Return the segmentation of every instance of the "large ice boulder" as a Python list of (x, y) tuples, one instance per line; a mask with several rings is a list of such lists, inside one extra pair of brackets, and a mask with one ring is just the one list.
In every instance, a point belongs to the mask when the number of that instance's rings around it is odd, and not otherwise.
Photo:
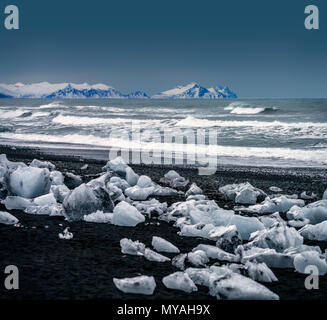
[(294, 259), (294, 266), (297, 272), (305, 274), (309, 274), (313, 271), (308, 270), (307, 267), (312, 266), (316, 267), (319, 271), (319, 275), (325, 275), (327, 272), (327, 264), (325, 258), (326, 257), (321, 257), (321, 256), (318, 252), (314, 251), (308, 251), (297, 254)]
[(113, 213), (104, 213), (103, 211), (99, 211), (99, 210), (95, 212), (84, 216), (84, 221), (94, 223), (111, 223), (112, 217), (113, 217)]
[(151, 187), (142, 188), (138, 186), (134, 186), (125, 190), (125, 195), (131, 199), (134, 200), (142, 201), (147, 199), (153, 192), (155, 188), (151, 186)]
[(126, 170), (128, 167), (128, 166), (125, 161), (122, 157), (116, 157), (115, 159), (108, 161), (106, 165), (103, 169), (106, 170), (110, 170), (122, 175), (125, 174)]
[(310, 224), (317, 224), (326, 220), (327, 220), (327, 200), (322, 200), (311, 203), (304, 207), (294, 206), (287, 212), (287, 218), (290, 220), (301, 220), (308, 219), (310, 222)]
[(299, 246), (303, 244), (303, 237), (297, 232), (295, 228), (290, 228), (282, 224), (277, 224), (270, 229), (266, 229), (253, 233), (250, 238), (250, 242), (245, 245), (246, 248), (254, 247), (274, 249), (278, 252), (282, 252), (286, 249)]
[(174, 245), (168, 241), (160, 237), (154, 236), (153, 235), (152, 241), (152, 245), (155, 249), (155, 250), (159, 252), (174, 253), (180, 253), (180, 250)]
[(251, 206), (248, 208), (242, 210), (245, 211), (259, 213), (263, 214), (264, 213), (272, 213), (279, 212), (286, 213), (291, 207), (296, 205), (297, 206), (302, 207), (306, 204), (305, 203), (302, 199), (291, 199), (283, 195), (283, 196), (276, 197), (272, 199), (271, 200), (268, 196), (262, 203)]
[(13, 225), (17, 224), (20, 221), (17, 218), (7, 212), (4, 212), (0, 211), (0, 224)]
[(278, 281), (277, 277), (274, 274), (271, 270), (265, 263), (259, 263), (246, 261), (245, 265), (239, 264), (232, 264), (227, 267), (232, 270), (232, 271), (246, 276), (250, 278), (255, 281), (264, 282), (271, 282)]
[(50, 171), (54, 171), (56, 168), (56, 166), (50, 162), (46, 161), (41, 161), (37, 159), (35, 159), (30, 163), (30, 167), (34, 167), (43, 169), (44, 168), (48, 169)]
[(14, 195), (20, 196), (26, 198), (33, 198), (49, 193), (50, 187), (51, 186), (50, 173), (48, 169), (43, 169), (31, 167), (19, 167), (14, 171), (12, 172), (9, 178), (9, 182), (8, 186), (11, 193)]
[(176, 272), (174, 273), (169, 275), (163, 278), (162, 281), (165, 286), (170, 289), (176, 290), (180, 290), (185, 292), (190, 293), (198, 290), (196, 286), (192, 280), (187, 273), (183, 272)]
[(310, 240), (323, 241), (327, 241), (327, 221), (324, 221), (320, 223), (315, 225), (307, 225), (303, 227), (303, 228), (299, 230), (300, 235), (301, 235), (305, 238)]
[(68, 220), (73, 221), (79, 220), (83, 220), (84, 216), (92, 213), (98, 210), (108, 212), (113, 212), (113, 204), (111, 200), (109, 195), (106, 190), (100, 187), (92, 188), (85, 184), (83, 184), (73, 190), (65, 199), (63, 203), (63, 206), (65, 210), (65, 215)]
[(137, 277), (131, 278), (126, 278), (120, 279), (114, 278), (113, 281), (116, 287), (120, 290), (125, 293), (138, 294), (148, 295), (152, 295), (155, 289), (156, 285), (156, 283), (154, 278), (152, 275), (151, 277), (142, 275)]
[(145, 221), (145, 217), (134, 207), (128, 203), (124, 201), (122, 201), (115, 207), (113, 212), (114, 214), (112, 220), (112, 224), (120, 226), (124, 226), (135, 227), (136, 225)]
[(161, 182), (168, 185), (173, 188), (182, 188), (186, 186), (189, 182), (189, 180), (182, 177), (175, 171), (174, 170), (170, 170), (169, 172), (164, 175), (164, 178), (161, 178), (160, 181)]
[(239, 300), (279, 300), (278, 296), (264, 286), (249, 278), (241, 275), (223, 267), (211, 267), (210, 269), (214, 275), (209, 278), (209, 286), (210, 294), (218, 299)]
[(219, 188), (219, 192), (225, 195), (226, 199), (234, 201), (237, 203), (244, 204), (256, 204), (258, 199), (263, 200), (266, 196), (266, 194), (261, 190), (252, 186), (251, 184), (247, 182), (247, 183), (236, 184), (232, 184), (224, 186)]

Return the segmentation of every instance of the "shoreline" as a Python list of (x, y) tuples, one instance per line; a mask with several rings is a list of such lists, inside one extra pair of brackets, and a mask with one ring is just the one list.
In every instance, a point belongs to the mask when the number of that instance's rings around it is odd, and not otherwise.
[[(216, 300), (207, 294), (207, 288), (200, 286), (198, 292), (190, 294), (165, 288), (161, 281), (163, 277), (177, 270), (169, 262), (161, 263), (151, 262), (139, 257), (124, 255), (120, 252), (120, 240), (125, 237), (134, 240), (138, 240), (150, 247), (151, 239), (154, 234), (174, 243), (183, 252), (188, 252), (199, 244), (214, 244), (214, 242), (200, 238), (184, 238), (177, 234), (178, 229), (166, 222), (146, 219), (148, 224), (141, 224), (133, 228), (119, 227), (112, 225), (81, 222), (69, 223), (62, 217), (37, 216), (25, 214), (20, 211), (8, 211), (18, 218), (24, 227), (18, 228), (0, 225), (0, 251), (2, 255), (0, 269), (9, 264), (17, 265), (20, 270), (21, 288), (15, 292), (6, 291), (0, 285), (0, 300), (41, 300), (95, 299), (148, 300)], [(248, 182), (270, 194), (269, 187), (276, 186), (283, 189), (283, 193), (290, 194), (311, 191), (317, 193), (320, 200), (323, 191), (327, 188), (327, 170), (307, 168), (296, 169), (229, 166), (220, 166), (213, 176), (199, 176), (196, 168), (172, 166), (159, 166), (131, 165), (137, 174), (150, 176), (155, 183), (169, 170), (173, 169), (199, 186), (210, 200), (215, 200), (220, 207), (230, 209), (234, 206), (234, 202), (225, 200), (217, 191), (219, 186), (234, 183)], [(57, 166), (59, 171), (81, 175), (84, 181), (92, 180), (99, 174), (106, 161), (81, 158), (70, 155), (47, 154), (32, 148), (22, 148), (6, 146), (0, 146), (0, 154), (6, 153), (10, 161), (31, 162), (34, 158), (50, 161)], [(307, 291), (304, 286), (305, 275), (294, 272), (294, 269), (272, 269), (279, 281), (274, 283), (262, 283), (268, 288), (280, 296), (280, 300), (297, 299), (327, 299), (327, 276), (321, 277), (319, 290)], [(112, 281), (113, 277), (119, 278), (136, 276), (140, 274), (155, 275), (157, 286), (155, 293), (151, 296), (125, 294), (117, 290)], [(67, 241), (59, 240), (58, 235), (67, 225), (74, 234), (74, 239)], [(170, 205), (185, 198), (176, 196), (159, 198), (161, 202), (166, 202)], [(323, 251), (327, 248), (327, 242), (305, 241), (308, 245), (319, 245)], [(7, 211), (4, 206), (0, 203), (0, 211)], [(80, 168), (88, 163), (86, 171)]]

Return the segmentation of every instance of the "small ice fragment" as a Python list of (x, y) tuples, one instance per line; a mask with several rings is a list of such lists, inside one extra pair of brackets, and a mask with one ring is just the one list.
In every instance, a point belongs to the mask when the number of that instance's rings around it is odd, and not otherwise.
[(113, 213), (112, 224), (120, 226), (124, 226), (135, 227), (136, 225), (145, 221), (145, 218), (136, 208), (124, 201), (122, 201), (114, 208)]
[(162, 281), (165, 286), (170, 289), (176, 290), (180, 290), (189, 293), (193, 292), (198, 291), (198, 290), (196, 286), (187, 273), (183, 272), (176, 272), (174, 273), (169, 275), (163, 278)]
[(155, 289), (156, 285), (156, 283), (154, 278), (152, 275), (151, 277), (142, 275), (137, 277), (131, 278), (126, 278), (120, 279), (114, 278), (113, 281), (115, 285), (117, 288), (125, 293), (140, 294), (148, 295), (152, 295)]
[(152, 245), (155, 249), (155, 250), (159, 252), (174, 253), (180, 253), (180, 250), (175, 246), (173, 244), (162, 238), (161, 237), (153, 236), (152, 241)]
[(13, 225), (17, 224), (20, 221), (17, 218), (7, 212), (4, 212), (0, 211), (0, 224)]
[(63, 233), (59, 233), (58, 235), (60, 239), (69, 240), (73, 238), (73, 233), (69, 232), (69, 227), (65, 228), (67, 229), (64, 229)]

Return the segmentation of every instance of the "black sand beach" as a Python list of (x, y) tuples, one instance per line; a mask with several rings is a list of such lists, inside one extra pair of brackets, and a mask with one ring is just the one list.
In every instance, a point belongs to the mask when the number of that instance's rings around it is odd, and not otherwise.
[[(10, 292), (0, 286), (0, 299), (40, 299), (44, 300), (61, 299), (145, 299), (142, 295), (133, 295), (125, 294), (116, 289), (112, 281), (113, 277), (132, 277), (142, 274), (154, 276), (157, 284), (156, 292), (146, 299), (213, 299), (207, 292), (207, 288), (200, 286), (198, 292), (190, 294), (166, 289), (161, 281), (163, 277), (178, 270), (169, 262), (163, 263), (150, 262), (141, 257), (122, 255), (119, 242), (124, 237), (143, 242), (150, 247), (153, 234), (162, 237), (174, 243), (183, 252), (188, 252), (200, 243), (215, 243), (198, 238), (183, 238), (176, 234), (178, 229), (163, 221), (152, 220), (132, 228), (82, 222), (69, 223), (62, 217), (35, 216), (16, 211), (11, 211), (20, 221), (22, 227), (0, 225), (0, 270), (4, 270), (5, 266), (13, 264), (20, 269), (20, 289)], [(327, 186), (327, 171), (322, 169), (300, 168), (283, 169), (227, 166), (219, 167), (215, 175), (209, 176), (199, 176), (196, 169), (175, 167), (131, 165), (136, 173), (150, 176), (157, 183), (169, 169), (173, 169), (202, 188), (208, 198), (217, 202), (220, 207), (232, 208), (233, 203), (224, 200), (218, 192), (219, 186), (231, 183), (248, 182), (270, 194), (269, 186), (277, 186), (283, 189), (283, 193), (290, 194), (311, 191), (316, 193), (320, 199)], [(9, 160), (29, 162), (35, 158), (48, 160), (55, 164), (59, 171), (82, 175), (85, 182), (97, 176), (106, 162), (102, 159), (93, 159), (74, 156), (67, 154), (57, 155), (53, 152), (46, 153), (26, 148), (15, 148), (0, 146), (0, 154), (5, 153)], [(272, 269), (279, 281), (271, 284), (263, 284), (281, 297), (279, 299), (327, 299), (327, 276), (321, 277), (319, 290), (307, 291), (304, 286), (305, 275), (298, 274), (292, 269)], [(69, 241), (60, 240), (57, 235), (68, 225), (75, 238)], [(160, 197), (161, 202), (166, 201), (169, 205), (185, 198)], [(311, 242), (305, 244), (319, 245), (323, 251), (327, 248), (327, 243)], [(84, 164), (88, 164), (87, 170), (80, 170)], [(0, 204), (0, 211), (6, 211), (4, 206)]]

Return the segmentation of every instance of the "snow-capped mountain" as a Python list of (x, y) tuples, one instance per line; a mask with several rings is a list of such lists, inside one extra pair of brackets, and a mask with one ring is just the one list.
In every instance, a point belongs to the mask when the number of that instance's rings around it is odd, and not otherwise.
[[(21, 83), (11, 84), (0, 84), (0, 98), (76, 98), (80, 99), (84, 98), (103, 99), (109, 98), (122, 99), (146, 99), (150, 98), (144, 91), (138, 91), (128, 94), (124, 94), (112, 87), (104, 84), (89, 85), (88, 83), (79, 84), (69, 83), (59, 83), (53, 84), (46, 82), (40, 82), (42, 83), (25, 84)], [(173, 89), (162, 92), (151, 97), (151, 98), (156, 99), (214, 99), (237, 98), (236, 94), (231, 91), (228, 87), (205, 88), (194, 82), (184, 86), (179, 86)]]
[(88, 83), (79, 84), (69, 83), (61, 83), (53, 84), (46, 82), (40, 82), (42, 83), (26, 84), (19, 83), (13, 84), (0, 84), (0, 97), (6, 98), (10, 97), (15, 98), (95, 98), (93, 99), (102, 98), (149, 98), (144, 92), (138, 91), (128, 94), (124, 94), (112, 87), (102, 84), (89, 85)]
[(184, 86), (179, 86), (173, 89), (168, 90), (152, 96), (153, 99), (216, 99), (233, 98), (237, 98), (237, 95), (231, 91), (228, 87), (217, 87), (208, 89), (199, 85), (199, 84), (193, 82), (189, 84)]

